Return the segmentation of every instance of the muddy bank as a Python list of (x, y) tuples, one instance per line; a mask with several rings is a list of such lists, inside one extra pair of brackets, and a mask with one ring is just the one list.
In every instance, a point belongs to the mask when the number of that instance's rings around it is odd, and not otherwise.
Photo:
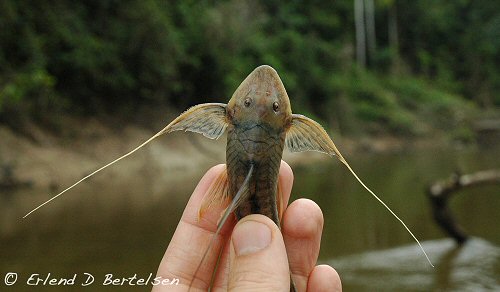
[[(120, 127), (115, 124), (110, 126), (96, 119), (79, 120), (73, 119), (65, 122), (64, 130), (56, 135), (35, 125), (29, 125), (30, 137), (23, 136), (0, 124), (0, 166), (10, 167), (16, 180), (30, 183), (34, 188), (47, 189), (53, 192), (62, 189), (94, 170), (131, 150), (153, 135), (156, 131), (133, 124), (124, 125)], [(216, 141), (207, 139), (197, 134), (177, 132), (157, 139), (139, 151), (100, 173), (90, 180), (99, 183), (114, 180), (140, 179), (146, 177), (156, 177), (163, 183), (178, 182), (179, 178), (191, 178), (213, 165), (225, 162), (225, 136)], [(418, 144), (425, 146), (428, 142), (423, 141), (417, 142), (391, 137), (383, 137), (375, 139), (363, 138), (355, 140), (334, 136), (334, 140), (341, 151), (348, 157), (357, 151), (372, 152), (394, 151)], [(284, 158), (289, 164), (294, 165), (329, 159), (326, 155), (315, 153), (289, 153), (285, 151)]]
[[(95, 120), (75, 121), (61, 137), (31, 125), (34, 139), (19, 134), (4, 126), (0, 126), (0, 165), (10, 169), (16, 181), (30, 182), (33, 188), (59, 190), (94, 170), (131, 150), (153, 135), (154, 131), (135, 125), (126, 125), (119, 129), (110, 128)], [(191, 177), (201, 170), (205, 170), (211, 166), (225, 161), (225, 137), (216, 141), (207, 139), (195, 134), (178, 132), (170, 134), (159, 138), (131, 156), (110, 167), (94, 177), (92, 181), (102, 182), (112, 179), (137, 179), (141, 177), (158, 176), (167, 184), (172, 180), (177, 180), (179, 176), (186, 177)], [(305, 160), (290, 154), (289, 161)]]
[[(0, 126), (0, 135), (2, 139), (0, 146), (0, 164), (12, 166), (16, 178), (23, 181), (31, 181), (35, 187), (57, 189), (69, 184), (79, 178), (132, 149), (150, 137), (154, 133), (140, 127), (131, 125), (125, 126), (118, 131), (109, 128), (96, 121), (86, 121), (79, 127), (74, 127), (70, 134), (60, 137), (55, 136), (48, 132), (37, 129), (39, 138), (35, 141), (23, 136), (18, 135), (8, 128)], [(163, 136), (132, 156), (107, 169), (92, 180), (106, 180), (113, 177), (132, 178), (138, 175), (144, 176), (151, 175), (160, 168), (164, 172), (181, 171), (185, 174), (208, 163), (211, 159), (199, 153), (183, 135), (174, 134), (168, 138)], [(207, 146), (213, 151), (218, 152), (218, 141)], [(223, 152), (219, 152), (221, 160)]]

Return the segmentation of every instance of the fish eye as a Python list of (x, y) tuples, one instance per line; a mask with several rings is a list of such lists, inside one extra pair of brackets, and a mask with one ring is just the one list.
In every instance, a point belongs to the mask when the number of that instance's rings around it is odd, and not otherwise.
[(279, 108), (279, 106), (278, 102), (274, 102), (273, 105), (273, 110), (274, 112), (278, 112)]
[(251, 105), (252, 101), (252, 99), (250, 98), (246, 98), (244, 101), (244, 103), (245, 107), (249, 107)]

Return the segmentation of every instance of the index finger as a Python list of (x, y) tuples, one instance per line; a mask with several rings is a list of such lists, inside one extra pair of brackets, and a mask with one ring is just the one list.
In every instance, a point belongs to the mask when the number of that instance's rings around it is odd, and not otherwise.
[[(225, 169), (225, 165), (221, 164), (210, 168), (198, 184), (189, 200), (174, 234), (164, 255), (161, 262), (156, 276), (165, 279), (179, 279), (179, 286), (154, 286), (152, 291), (185, 291), (192, 281), (195, 275), (194, 274), (202, 258), (203, 254), (214, 234), (217, 228), (217, 221), (224, 206), (215, 206), (206, 211), (203, 217), (198, 220), (198, 211), (204, 196), (211, 184)], [(200, 286), (193, 289), (207, 290), (217, 259), (216, 252), (209, 252), (206, 262), (200, 269), (196, 277), (202, 281), (195, 283)], [(213, 249), (215, 251), (219, 250), (227, 233), (226, 228), (224, 228), (214, 242)], [(228, 225), (234, 225), (234, 222), (228, 222)]]

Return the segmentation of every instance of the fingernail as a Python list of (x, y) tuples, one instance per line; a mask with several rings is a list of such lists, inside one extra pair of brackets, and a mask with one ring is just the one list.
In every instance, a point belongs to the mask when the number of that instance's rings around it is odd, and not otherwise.
[(255, 253), (267, 247), (271, 242), (271, 231), (269, 227), (265, 224), (255, 221), (247, 221), (237, 226), (237, 227), (234, 231), (232, 237), (233, 244), (237, 256), (246, 255), (250, 254)]

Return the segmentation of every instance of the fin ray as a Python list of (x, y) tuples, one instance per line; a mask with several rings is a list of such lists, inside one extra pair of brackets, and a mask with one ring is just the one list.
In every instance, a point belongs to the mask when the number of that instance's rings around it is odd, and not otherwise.
[(190, 131), (202, 134), (206, 137), (213, 139), (218, 139), (224, 132), (227, 126), (227, 123), (225, 115), (226, 111), (226, 105), (221, 103), (204, 103), (192, 107), (180, 115), (170, 123), (163, 129), (132, 150), (120, 157), (99, 168), (91, 173), (85, 176), (73, 184), (56, 195), (47, 200), (33, 209), (23, 216), (24, 219), (40, 208), (44, 206), (78, 185), (82, 182), (108, 167), (129, 156), (156, 138), (164, 134), (179, 130)]
[(198, 212), (198, 221), (207, 210), (213, 206), (224, 206), (228, 205), (229, 195), (229, 186), (227, 174), (227, 169), (224, 169), (210, 186), (207, 193), (203, 199), (201, 206)]
[(278, 215), (279, 221), (282, 222), (283, 210), (284, 203), (283, 198), (283, 194), (281, 184), (278, 178), (276, 197), (276, 204)]
[(398, 220), (417, 243), (431, 266), (434, 267), (427, 254), (419, 241), (402, 220), (369, 188), (362, 181), (344, 158), (336, 146), (327, 133), (320, 124), (309, 118), (302, 115), (293, 114), (291, 124), (287, 132), (286, 139), (286, 145), (289, 150), (293, 152), (310, 151), (315, 151), (325, 153), (331, 156), (336, 156), (348, 169), (362, 186), (380, 203)]
[(222, 103), (206, 103), (193, 106), (184, 112), (175, 119), (166, 127), (161, 132), (161, 134), (176, 131), (188, 131), (202, 134), (206, 137), (212, 139), (218, 139), (224, 132), (228, 124), (226, 120), (226, 105)]

